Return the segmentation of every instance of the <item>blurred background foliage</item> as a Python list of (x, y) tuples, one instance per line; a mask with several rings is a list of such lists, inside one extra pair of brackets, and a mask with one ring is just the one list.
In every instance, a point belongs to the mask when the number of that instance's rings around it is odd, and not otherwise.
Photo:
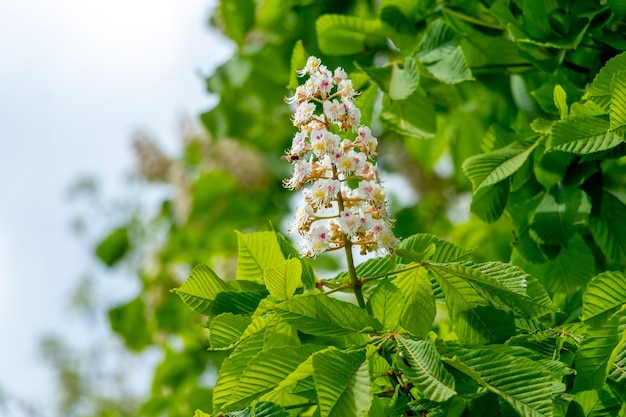
[[(233, 277), (237, 244), (234, 230), (285, 229), (291, 215), (291, 194), (281, 186), (281, 180), (289, 175), (289, 164), (280, 160), (294, 135), (289, 106), (283, 100), (297, 84), (293, 70), (308, 54), (319, 56), (329, 68), (343, 66), (362, 93), (359, 99), (364, 123), (370, 123), (379, 139), (381, 174), (389, 187), (398, 238), (421, 232), (434, 234), (467, 248), (473, 248), (475, 261), (510, 261), (513, 248), (520, 240), (520, 229), (514, 206), (493, 214), (474, 209), (478, 216), (469, 214), (473, 187), (461, 168), (467, 158), (485, 152), (485, 138), (527, 133), (534, 118), (558, 119), (559, 113), (552, 92), (560, 84), (570, 104), (579, 100), (599, 69), (626, 47), (626, 9), (620, 1), (529, 0), (319, 0), (221, 0), (209, 22), (237, 45), (236, 53), (206, 78), (206, 91), (220, 98), (216, 106), (181, 128), (181, 147), (177, 155), (166, 155), (159, 148), (156, 140), (140, 133), (132, 140), (137, 158), (137, 175), (131, 187), (161, 190), (152, 207), (140, 210), (138, 201), (123, 201), (113, 217), (119, 220), (97, 243), (94, 254), (104, 265), (130, 277), (137, 295), (107, 311), (111, 329), (130, 353), (149, 356), (153, 368), (151, 388), (140, 393), (127, 386), (133, 356), (120, 351), (114, 357), (126, 358), (99, 365), (98, 347), (89, 355), (72, 353), (72, 348), (52, 337), (42, 342), (42, 353), (57, 371), (59, 387), (59, 416), (192, 416), (195, 409), (211, 409), (211, 387), (224, 353), (207, 351), (207, 334), (201, 319), (169, 291), (183, 282), (194, 265), (206, 262), (223, 278)], [(616, 194), (624, 197), (624, 159), (617, 158), (604, 163), (605, 183), (613, 183)], [(76, 305), (88, 306), (96, 298), (87, 281), (77, 292)], [(334, 260), (323, 257), (314, 261), (318, 272), (337, 268)], [(522, 258), (541, 275), (541, 266)], [(82, 195), (94, 195), (86, 183)], [(551, 246), (566, 247), (568, 242), (559, 242)]]

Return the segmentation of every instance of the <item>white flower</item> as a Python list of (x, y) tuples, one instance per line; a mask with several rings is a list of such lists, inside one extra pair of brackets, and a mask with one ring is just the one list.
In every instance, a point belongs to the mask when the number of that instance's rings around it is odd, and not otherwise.
[(360, 123), (361, 113), (359, 108), (350, 101), (343, 100), (343, 105), (347, 115), (348, 121), (351, 126), (358, 126)]
[(295, 217), (297, 229), (301, 233), (307, 232), (309, 229), (312, 221), (314, 220), (315, 216), (313, 208), (308, 204), (302, 204), (297, 209)]
[(305, 184), (311, 172), (311, 166), (310, 162), (303, 160), (299, 160), (294, 163), (293, 173), (291, 178), (283, 181), (284, 187), (291, 190), (298, 190), (301, 186)]
[(324, 224), (315, 223), (312, 227), (308, 235), (308, 256), (315, 256), (327, 250), (330, 246), (330, 232), (327, 226), (323, 225)]
[(318, 69), (321, 64), (321, 60), (319, 58), (312, 56), (310, 56), (307, 60), (306, 64), (304, 69), (297, 71), (298, 76), (302, 77), (303, 76), (314, 72)]
[(347, 234), (350, 237), (356, 235), (360, 227), (360, 220), (358, 216), (350, 210), (347, 209), (338, 214), (340, 215), (338, 222), (343, 232)]
[(342, 103), (335, 99), (331, 100), (324, 101), (323, 110), (327, 120), (332, 123), (338, 123), (346, 114), (345, 109)]
[(346, 99), (344, 100), (352, 101), (355, 96), (357, 95), (356, 92), (353, 87), (352, 81), (348, 79), (345, 79), (340, 81), (339, 85), (338, 92), (342, 98)]
[(291, 154), (296, 155), (300, 155), (307, 150), (306, 134), (303, 132), (297, 132), (294, 136), (292, 141), (292, 145), (290, 151)]
[(337, 67), (334, 72), (333, 79), (334, 83), (338, 85), (347, 78), (347, 74), (343, 68), (339, 67)]
[(297, 106), (296, 111), (294, 115), (293, 121), (296, 126), (307, 122), (311, 119), (315, 111), (316, 107), (314, 103), (304, 102)]
[(338, 192), (341, 186), (339, 181), (331, 179), (323, 179), (314, 182), (311, 191), (311, 199), (315, 207), (324, 207), (329, 206), (332, 200), (336, 198)]
[(372, 155), (376, 153), (377, 144), (378, 144), (377, 138), (372, 135), (370, 127), (364, 126), (360, 126), (357, 130), (357, 136), (356, 141), (362, 143), (365, 149), (364, 150), (368, 155)]

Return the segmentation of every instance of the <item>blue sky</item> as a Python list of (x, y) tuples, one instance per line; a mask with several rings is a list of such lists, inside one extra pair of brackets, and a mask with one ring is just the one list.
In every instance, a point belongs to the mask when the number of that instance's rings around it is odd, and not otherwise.
[(91, 248), (73, 236), (69, 226), (73, 213), (72, 203), (67, 200), (67, 188), (80, 176), (90, 174), (99, 179), (107, 195), (120, 194), (134, 159), (129, 139), (136, 130), (143, 129), (153, 134), (166, 151), (174, 154), (178, 147), (178, 123), (184, 116), (192, 117), (211, 106), (214, 100), (205, 93), (200, 74), (207, 74), (232, 53), (232, 46), (217, 34), (209, 31), (206, 22), (214, 1), (134, 0), (1, 0), (0, 7), (0, 332), (0, 386), (6, 393), (46, 402), (51, 398), (51, 378), (37, 354), (37, 339), (43, 333), (59, 333), (79, 341), (85, 337), (84, 330), (69, 326), (67, 300), (84, 271), (92, 267)]

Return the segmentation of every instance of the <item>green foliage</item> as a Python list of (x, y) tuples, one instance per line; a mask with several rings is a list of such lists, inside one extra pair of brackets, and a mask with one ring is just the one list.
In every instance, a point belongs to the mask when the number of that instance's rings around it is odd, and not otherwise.
[[(178, 164), (187, 179), (176, 186), (186, 198), (187, 212), (176, 198), (166, 201), (154, 221), (166, 238), (139, 276), (143, 294), (110, 312), (112, 326), (131, 349), (140, 350), (153, 344), (170, 353), (169, 336), (180, 336), (182, 357), (198, 356), (198, 343), (205, 342), (197, 373), (190, 372), (175, 385), (156, 378), (153, 397), (166, 387), (172, 394), (169, 408), (149, 399), (145, 415), (189, 415), (198, 407), (197, 416), (319, 416), (577, 416), (626, 415), (626, 317), (626, 266), (626, 59), (625, 10), (619, 1), (466, 0), (449, 2), (398, 0), (336, 2), (287, 1), (231, 2), (222, 0), (212, 22), (238, 45), (237, 53), (207, 79), (207, 89), (220, 97), (216, 106), (200, 117), (212, 139), (190, 139)], [(397, 219), (395, 232), (403, 241), (392, 256), (367, 260), (355, 267), (356, 283), (332, 258), (303, 259), (283, 235), (275, 231), (253, 231), (266, 224), (281, 225), (289, 209), (289, 195), (279, 187), (288, 167), (278, 161), (293, 137), (289, 108), (282, 99), (301, 82), (295, 75), (310, 55), (321, 56), (328, 68), (343, 66), (361, 93), (357, 102), (364, 122), (376, 129), (383, 177), (391, 172), (407, 180), (397, 197), (416, 194), (416, 200), (397, 198), (390, 205)], [(131, 221), (102, 242), (96, 253), (108, 266), (129, 258), (124, 254), (141, 246)], [(189, 386), (200, 387), (199, 372), (217, 372), (217, 381), (202, 389), (213, 392), (188, 413)], [(352, 300), (357, 291), (367, 300), (363, 309)], [(171, 271), (192, 270), (184, 283)], [(175, 307), (169, 298), (171, 289), (184, 301)], [(162, 375), (175, 361), (164, 355)]]

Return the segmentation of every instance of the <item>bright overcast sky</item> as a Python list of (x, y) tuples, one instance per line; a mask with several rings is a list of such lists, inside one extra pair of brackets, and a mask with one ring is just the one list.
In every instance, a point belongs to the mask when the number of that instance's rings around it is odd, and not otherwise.
[(10, 393), (36, 397), (49, 395), (49, 375), (45, 375), (37, 355), (37, 338), (41, 333), (63, 332), (67, 313), (66, 299), (89, 264), (90, 248), (80, 244), (70, 231), (71, 205), (65, 197), (67, 189), (80, 175), (95, 174), (115, 195), (115, 187), (122, 187), (133, 161), (129, 137), (139, 128), (153, 133), (169, 152), (176, 151), (178, 123), (182, 116), (195, 116), (213, 103), (204, 91), (200, 73), (206, 74), (230, 55), (233, 47), (216, 34), (208, 31), (206, 23), (213, 0), (2, 0), (0, 6), (0, 335), (0, 386)]

